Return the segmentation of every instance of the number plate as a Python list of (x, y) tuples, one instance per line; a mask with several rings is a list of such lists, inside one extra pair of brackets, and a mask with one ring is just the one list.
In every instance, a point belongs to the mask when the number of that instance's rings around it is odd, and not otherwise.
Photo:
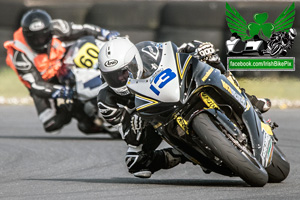
[(81, 68), (90, 68), (94, 66), (94, 64), (98, 62), (98, 59), (99, 49), (95, 44), (91, 43), (87, 42), (89, 43), (84, 44), (80, 49), (77, 55), (74, 60), (75, 65)]

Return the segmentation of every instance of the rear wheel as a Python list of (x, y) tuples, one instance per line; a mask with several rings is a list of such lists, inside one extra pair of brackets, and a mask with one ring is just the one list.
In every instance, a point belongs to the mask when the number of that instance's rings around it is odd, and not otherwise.
[(261, 187), (267, 183), (268, 179), (268, 175), (264, 168), (257, 162), (255, 158), (249, 156), (240, 149), (239, 149), (219, 130), (206, 113), (203, 113), (194, 118), (192, 125), (193, 129), (199, 137), (211, 150), (218, 158), (222, 160), (225, 165), (229, 168), (236, 174), (242, 178), (245, 182), (252, 186)]
[(276, 145), (274, 146), (273, 157), (271, 165), (266, 168), (266, 170), (269, 176), (269, 178), (268, 182), (274, 183), (278, 183), (284, 180), (288, 176), (290, 169), (290, 165), (285, 156)]

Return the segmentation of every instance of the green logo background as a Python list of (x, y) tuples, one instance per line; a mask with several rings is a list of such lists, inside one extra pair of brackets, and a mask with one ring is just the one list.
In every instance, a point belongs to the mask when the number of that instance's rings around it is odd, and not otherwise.
[(287, 6), (283, 12), (278, 16), (274, 23), (267, 23), (268, 15), (266, 12), (262, 13), (258, 13), (254, 14), (253, 18), (254, 22), (248, 23), (246, 21), (233, 6), (230, 6), (226, 1), (226, 18), (227, 24), (229, 28), (232, 33), (236, 33), (240, 36), (243, 41), (251, 39), (256, 35), (263, 39), (269, 39), (273, 32), (277, 32), (281, 31), (284, 32), (288, 32), (293, 25), (295, 17), (295, 2), (291, 6)]

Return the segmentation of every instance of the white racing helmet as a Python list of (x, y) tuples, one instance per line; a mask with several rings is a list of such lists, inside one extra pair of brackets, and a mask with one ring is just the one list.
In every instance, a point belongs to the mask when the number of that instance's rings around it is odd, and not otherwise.
[(98, 65), (102, 76), (107, 83), (117, 94), (122, 95), (126, 95), (130, 93), (126, 85), (127, 81), (129, 77), (131, 78), (138, 79), (142, 76), (143, 70), (143, 66), (141, 58), (138, 50), (136, 47), (128, 38), (119, 37), (107, 42), (101, 49), (99, 53), (98, 60)]

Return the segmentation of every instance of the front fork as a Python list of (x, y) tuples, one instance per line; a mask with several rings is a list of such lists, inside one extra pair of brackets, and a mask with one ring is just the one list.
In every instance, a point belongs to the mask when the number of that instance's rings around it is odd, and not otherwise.
[[(201, 97), (202, 101), (206, 104), (207, 108), (194, 112), (188, 121), (189, 122), (187, 126), (189, 129), (194, 117), (204, 112), (209, 114), (220, 126), (226, 133), (228, 138), (231, 138), (234, 144), (240, 147), (245, 152), (250, 156), (252, 155), (265, 167), (269, 166), (272, 159), (274, 142), (273, 138), (273, 133), (271, 128), (268, 123), (264, 123), (264, 120), (259, 118), (254, 108), (247, 103), (247, 107), (242, 116), (242, 120), (246, 127), (249, 137), (251, 146), (248, 145), (248, 138), (245, 133), (242, 133), (240, 129), (224, 114), (214, 100), (205, 93), (201, 92), (199, 96)], [(249, 151), (251, 148), (252, 152)]]

